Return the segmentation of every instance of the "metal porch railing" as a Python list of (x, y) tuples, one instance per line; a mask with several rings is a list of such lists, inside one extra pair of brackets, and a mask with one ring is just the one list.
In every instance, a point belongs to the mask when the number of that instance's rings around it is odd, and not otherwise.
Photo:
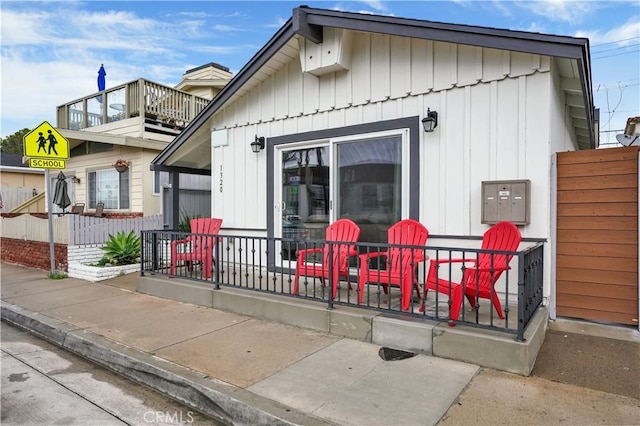
[[(153, 274), (208, 283), (215, 289), (230, 287), (310, 300), (325, 304), (331, 310), (337, 305), (351, 306), (382, 312), (388, 312), (432, 320), (456, 323), (513, 334), (519, 342), (524, 340), (524, 333), (527, 325), (542, 302), (543, 278), (543, 244), (539, 243), (520, 251), (509, 252), (455, 247), (419, 246), (399, 246), (376, 243), (356, 243), (357, 255), (350, 257), (347, 265), (326, 261), (328, 276), (340, 275), (339, 284), (334, 294), (333, 286), (317, 272), (299, 277), (297, 295), (294, 291), (298, 251), (308, 249), (317, 249), (317, 256), (306, 260), (317, 266), (322, 264), (323, 250), (326, 246), (328, 259), (332, 259), (346, 243), (321, 241), (299, 241), (283, 238), (218, 235), (210, 252), (214, 259), (211, 272), (203, 271), (201, 261), (181, 255), (171, 275), (171, 243), (189, 236), (202, 238), (207, 236), (169, 231), (142, 231), (141, 274)], [(463, 298), (460, 316), (456, 322), (450, 318), (453, 291), (468, 267), (463, 263), (450, 264), (445, 268), (430, 268), (432, 260), (449, 258), (478, 259), (481, 254), (490, 255), (492, 268), (505, 269), (501, 276), (492, 283), (490, 298), (484, 298), (477, 292)], [(369, 260), (367, 277), (362, 278), (363, 269), (361, 263), (367, 254), (395, 249), (415, 255), (400, 257), (400, 269), (406, 265), (416, 283), (406, 284), (406, 277), (398, 277), (398, 285), (384, 285), (384, 281), (393, 281), (389, 256), (379, 256)], [(439, 292), (428, 289), (429, 270), (448, 287), (444, 291)], [(504, 318), (500, 318), (492, 304), (493, 296), (499, 300), (504, 312)], [(402, 293), (411, 292), (407, 309), (401, 309)], [(501, 265), (495, 260), (506, 256), (511, 258), (507, 265)], [(180, 249), (187, 252), (192, 249), (187, 245)], [(361, 279), (368, 282), (360, 286)]]

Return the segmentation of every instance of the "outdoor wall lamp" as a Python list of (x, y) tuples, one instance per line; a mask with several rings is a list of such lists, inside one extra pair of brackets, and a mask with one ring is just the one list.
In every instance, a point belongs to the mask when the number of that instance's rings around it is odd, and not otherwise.
[(436, 111), (432, 111), (428, 108), (426, 116), (422, 119), (422, 122), (424, 129), (425, 132), (429, 133), (434, 131), (438, 124), (438, 114)]
[(80, 178), (76, 177), (77, 176), (72, 176), (71, 179), (72, 182), (78, 184), (80, 183)]
[(256, 135), (254, 141), (250, 143), (251, 148), (253, 153), (259, 153), (265, 146), (265, 138), (263, 137), (259, 137)]

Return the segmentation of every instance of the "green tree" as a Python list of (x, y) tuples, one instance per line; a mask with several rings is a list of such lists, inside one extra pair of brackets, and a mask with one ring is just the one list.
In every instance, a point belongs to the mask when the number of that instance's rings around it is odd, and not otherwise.
[(5, 138), (0, 138), (0, 148), (2, 152), (18, 154), (23, 154), (23, 137), (31, 131), (30, 129), (24, 128)]

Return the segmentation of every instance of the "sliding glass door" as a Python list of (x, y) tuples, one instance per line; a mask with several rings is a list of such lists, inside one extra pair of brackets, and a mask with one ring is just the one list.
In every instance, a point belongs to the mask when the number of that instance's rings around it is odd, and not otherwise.
[[(291, 144), (275, 147), (276, 170), (275, 213), (274, 235), (293, 240), (323, 240), (328, 224), (340, 218), (349, 218), (361, 227), (361, 242), (387, 242), (386, 232), (390, 226), (408, 215), (408, 130), (397, 130), (388, 132), (350, 136), (309, 143)], [(296, 259), (295, 247), (284, 244), (280, 252), (282, 261), (291, 261)]]

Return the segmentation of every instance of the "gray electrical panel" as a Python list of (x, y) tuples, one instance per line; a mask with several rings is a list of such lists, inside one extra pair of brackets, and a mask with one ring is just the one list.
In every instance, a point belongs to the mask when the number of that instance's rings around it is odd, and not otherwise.
[(481, 222), (484, 224), (494, 224), (503, 221), (510, 221), (517, 225), (526, 225), (530, 223), (530, 180), (507, 180), (503, 181), (482, 181), (482, 218)]

